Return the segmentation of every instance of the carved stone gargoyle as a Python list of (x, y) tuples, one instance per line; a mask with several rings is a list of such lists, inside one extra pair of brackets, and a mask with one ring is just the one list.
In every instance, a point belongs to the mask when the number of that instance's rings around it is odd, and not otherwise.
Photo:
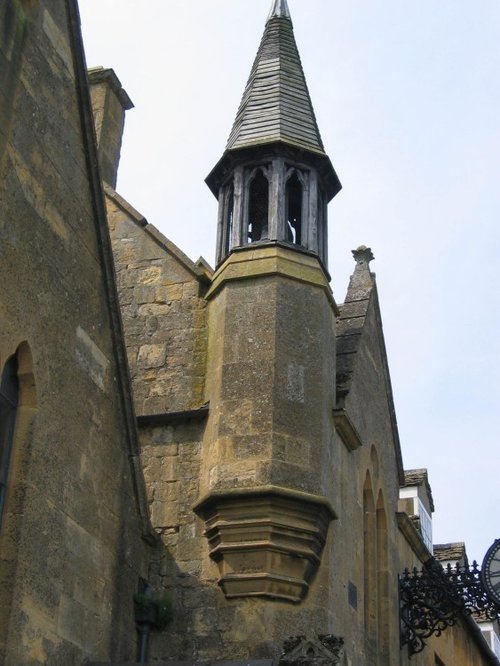
[(279, 666), (330, 666), (344, 664), (344, 639), (333, 635), (318, 635), (317, 637), (310, 639), (305, 636), (298, 636), (287, 639), (284, 643), (284, 650), (279, 661)]

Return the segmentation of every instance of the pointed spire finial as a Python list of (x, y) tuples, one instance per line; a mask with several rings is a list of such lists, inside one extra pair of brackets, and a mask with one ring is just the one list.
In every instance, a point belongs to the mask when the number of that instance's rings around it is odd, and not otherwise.
[(287, 18), (291, 20), (291, 17), (287, 2), (287, 0), (273, 0), (272, 6), (267, 21), (268, 21), (275, 17)]
[(365, 300), (369, 298), (371, 292), (375, 285), (375, 274), (370, 271), (370, 263), (374, 258), (371, 248), (361, 245), (357, 249), (352, 251), (353, 256), (356, 262), (355, 269), (350, 278), (347, 294), (345, 299), (345, 303), (349, 302)]

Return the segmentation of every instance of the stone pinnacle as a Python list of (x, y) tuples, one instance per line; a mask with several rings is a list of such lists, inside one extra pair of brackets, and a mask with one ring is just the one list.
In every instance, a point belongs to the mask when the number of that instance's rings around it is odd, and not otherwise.
[(371, 249), (361, 244), (357, 249), (352, 251), (353, 256), (357, 264), (365, 264), (369, 267), (370, 262), (375, 259)]

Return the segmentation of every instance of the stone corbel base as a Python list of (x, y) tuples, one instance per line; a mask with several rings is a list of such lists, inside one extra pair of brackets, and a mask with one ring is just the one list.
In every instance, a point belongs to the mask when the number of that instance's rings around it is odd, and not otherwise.
[(284, 600), (299, 603), (308, 592), (308, 584), (319, 565), (330, 521), (336, 517), (327, 500), (322, 497), (276, 487), (250, 488), (249, 489), (213, 492), (196, 505), (195, 510), (205, 521), (207, 538), (210, 546), (210, 556), (218, 563), (220, 574), (219, 582), (227, 598), (255, 596)]

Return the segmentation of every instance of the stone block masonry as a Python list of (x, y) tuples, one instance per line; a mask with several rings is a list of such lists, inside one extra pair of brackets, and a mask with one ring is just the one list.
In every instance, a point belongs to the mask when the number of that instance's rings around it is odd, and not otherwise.
[(131, 462), (135, 431), (127, 430), (133, 414), (127, 401), (130, 390), (119, 359), (124, 350), (115, 329), (119, 316), (114, 288), (112, 259), (99, 179), (89, 166), (95, 163), (95, 148), (91, 131), (91, 109), (85, 94), (86, 79), (74, 0), (1, 0), (0, 11), (0, 373), (8, 359), (16, 357), (20, 390), (0, 533), (0, 663), (9, 666), (40, 664), (77, 665), (87, 658), (118, 661), (136, 658), (133, 600), (139, 577), (147, 575), (147, 557)]
[(111, 233), (128, 356), (137, 415), (157, 414), (187, 410), (200, 406), (203, 402), (207, 351), (206, 304), (203, 296), (207, 283), (205, 270), (194, 264), (111, 189), (107, 186), (108, 219)]

